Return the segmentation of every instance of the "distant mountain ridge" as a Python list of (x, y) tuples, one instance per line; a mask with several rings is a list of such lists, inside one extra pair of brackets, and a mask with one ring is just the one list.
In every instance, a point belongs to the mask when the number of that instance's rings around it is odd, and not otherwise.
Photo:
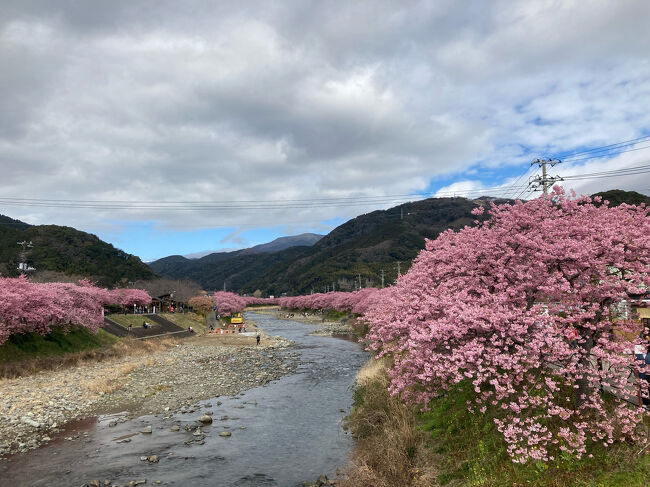
[(597, 193), (591, 196), (601, 196), (603, 200), (608, 200), (611, 206), (617, 206), (622, 203), (638, 205), (644, 203), (650, 206), (650, 197), (634, 191), (625, 191), (616, 189)]
[[(40, 271), (47, 270), (86, 277), (108, 286), (131, 281), (153, 279), (157, 274), (175, 279), (194, 279), (207, 290), (222, 289), (225, 283), (228, 290), (251, 293), (258, 289), (267, 294), (294, 294), (331, 289), (353, 290), (360, 282), (364, 287), (381, 285), (382, 269), (386, 286), (394, 281), (399, 271), (405, 273), (412, 260), (424, 246), (424, 238), (433, 238), (446, 229), (458, 230), (466, 225), (472, 225), (475, 218), (470, 211), (477, 206), (505, 200), (483, 197), (473, 200), (462, 198), (434, 198), (405, 204), (386, 210), (378, 210), (354, 218), (336, 228), (326, 236), (307, 234), (280, 238), (266, 244), (231, 252), (213, 253), (198, 259), (188, 259), (179, 255), (166, 257), (147, 265), (138, 258), (114, 247), (95, 236), (69, 227), (50, 225), (31, 225), (0, 214), (0, 274), (6, 276), (17, 275), (21, 249), (17, 242), (30, 241), (35, 245), (28, 252), (26, 262)], [(595, 194), (615, 205), (625, 202), (631, 204), (650, 203), (650, 197), (634, 192), (612, 190)]]
[(188, 254), (181, 256), (187, 259), (196, 259), (205, 257), (212, 254), (244, 255), (279, 251), (294, 246), (311, 246), (325, 235), (310, 233), (304, 233), (300, 235), (279, 237), (270, 242), (243, 249), (222, 251), (207, 251)]
[(129, 254), (101, 240), (97, 236), (68, 227), (53, 225), (32, 225), (0, 215), (0, 274), (7, 276), (18, 275), (17, 267), (20, 260), (21, 247), (16, 242), (31, 241), (33, 245), (27, 252), (26, 261), (38, 271), (50, 270), (67, 274), (87, 277), (105, 286), (110, 286), (131, 281), (152, 279), (157, 275), (137, 257)]
[[(381, 286), (382, 269), (386, 286), (396, 279), (398, 271), (405, 272), (424, 245), (425, 238), (433, 239), (446, 229), (458, 230), (466, 225), (472, 225), (476, 217), (471, 212), (476, 206), (508, 201), (489, 197), (483, 197), (473, 200), (462, 198), (434, 198), (405, 204), (386, 210), (378, 210), (352, 219), (338, 227), (309, 247), (297, 246), (270, 253), (248, 253), (236, 252), (210, 255), (193, 261), (177, 256), (166, 257), (150, 264), (158, 274), (175, 279), (188, 278), (197, 281), (207, 290), (223, 289), (224, 283), (229, 290), (248, 293), (260, 290), (267, 295), (296, 294), (333, 289), (352, 290), (361, 282), (362, 286)], [(650, 204), (650, 198), (639, 193), (614, 190), (600, 194), (614, 205), (626, 202), (637, 204), (644, 202)]]
[(258, 245), (242, 250), (240, 255), (244, 255), (260, 253), (277, 252), (295, 246), (311, 246), (324, 237), (324, 235), (309, 233), (298, 234), (300, 235), (280, 237), (268, 243)]
[(485, 200), (469, 200), (462, 198), (440, 198), (409, 203), (387, 210), (380, 210), (359, 216), (343, 224), (310, 246), (294, 246), (277, 251), (264, 253), (240, 251), (213, 254), (197, 259), (187, 259), (181, 256), (171, 256), (149, 263), (153, 270), (160, 275), (174, 279), (187, 278), (199, 282), (206, 290), (227, 289), (249, 293), (259, 290), (267, 294), (298, 293), (329, 288), (353, 290), (361, 278), (362, 286), (381, 285), (381, 270), (383, 267), (386, 285), (396, 279), (399, 263), (401, 272), (405, 272), (411, 261), (423, 247), (425, 238), (435, 238), (440, 232), (450, 228), (459, 229), (475, 220), (470, 211), (480, 204), (485, 204)]

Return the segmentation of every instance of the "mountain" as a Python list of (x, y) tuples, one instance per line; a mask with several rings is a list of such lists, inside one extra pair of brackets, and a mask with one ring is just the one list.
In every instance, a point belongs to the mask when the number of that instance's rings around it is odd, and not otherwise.
[[(199, 259), (190, 260), (174, 255), (150, 264), (158, 274), (175, 279), (188, 278), (197, 281), (207, 290), (223, 289), (224, 282), (228, 290), (249, 293), (259, 290), (266, 294), (297, 294), (330, 289), (353, 290), (360, 280), (362, 286), (380, 286), (383, 271), (385, 285), (394, 282), (398, 271), (405, 272), (424, 245), (425, 238), (433, 239), (447, 229), (457, 230), (466, 225), (472, 225), (476, 218), (471, 212), (477, 205), (505, 202), (488, 196), (473, 200), (458, 198), (434, 198), (405, 204), (386, 210), (380, 210), (359, 216), (339, 226), (311, 246), (294, 246), (280, 251), (261, 253), (240, 251), (212, 254)], [(613, 190), (598, 194), (615, 205), (624, 202), (633, 204), (650, 203), (650, 198), (639, 193)]]
[(213, 251), (205, 251), (188, 254), (182, 256), (188, 259), (195, 259), (205, 257), (214, 254), (227, 254), (231, 257), (237, 255), (243, 255), (259, 253), (272, 252), (280, 251), (293, 246), (311, 246), (324, 236), (312, 233), (304, 233), (299, 235), (283, 237), (280, 237), (268, 243), (257, 245), (246, 249), (230, 250), (217, 252)]
[(385, 285), (396, 279), (399, 264), (400, 272), (405, 272), (411, 261), (424, 246), (424, 238), (434, 238), (448, 228), (459, 229), (475, 220), (472, 209), (486, 203), (488, 199), (470, 200), (463, 198), (435, 198), (406, 204), (387, 210), (378, 210), (355, 218), (343, 224), (310, 246), (294, 246), (278, 251), (257, 252), (243, 251), (211, 254), (199, 259), (187, 259), (181, 256), (170, 256), (151, 263), (152, 269), (160, 275), (175, 279), (186, 278), (198, 281), (206, 290), (222, 289), (225, 283), (227, 290), (251, 293), (258, 289), (267, 294), (278, 295), (282, 293), (292, 294), (323, 290), (326, 286), (350, 290), (354, 289), (360, 279), (363, 286), (381, 285), (381, 274), (383, 268)]
[(634, 191), (626, 191), (617, 189), (596, 193), (591, 196), (601, 196), (605, 200), (609, 201), (611, 206), (617, 206), (623, 203), (637, 205), (644, 203), (650, 206), (650, 197)]
[(239, 255), (248, 255), (250, 254), (276, 252), (295, 246), (311, 246), (323, 238), (323, 235), (311, 233), (304, 233), (294, 236), (280, 237), (268, 243), (258, 245), (245, 249), (243, 249)]
[(42, 225), (34, 226), (0, 215), (0, 271), (2, 275), (14, 276), (18, 274), (17, 266), (21, 259), (22, 248), (16, 242), (31, 241), (33, 246), (27, 249), (26, 262), (38, 271), (48, 270), (90, 278), (102, 285), (109, 286), (122, 282), (150, 279), (156, 277), (155, 273), (137, 257), (126, 253), (101, 240), (96, 236), (68, 227), (52, 225)]

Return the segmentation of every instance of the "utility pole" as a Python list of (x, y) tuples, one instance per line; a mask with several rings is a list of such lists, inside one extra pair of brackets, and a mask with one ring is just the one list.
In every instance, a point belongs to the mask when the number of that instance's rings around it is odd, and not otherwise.
[(359, 272), (358, 276), (359, 286), (359, 291), (362, 287), (361, 280), (361, 276)]
[(223, 291), (225, 292), (226, 290), (226, 282), (224, 281)]
[(535, 159), (530, 165), (539, 165), (542, 169), (542, 176), (536, 176), (530, 179), (528, 185), (534, 192), (542, 188), (544, 195), (547, 195), (549, 187), (554, 183), (558, 181), (563, 181), (563, 178), (557, 175), (555, 176), (548, 176), (547, 169), (547, 165), (554, 166), (562, 162), (560, 159)]
[(383, 267), (381, 270), (381, 287), (384, 288), (384, 283), (385, 273)]
[(332, 285), (332, 290), (334, 293), (335, 289), (335, 282), (333, 282)]
[(397, 263), (397, 272), (399, 278), (401, 275), (401, 263), (399, 260)]

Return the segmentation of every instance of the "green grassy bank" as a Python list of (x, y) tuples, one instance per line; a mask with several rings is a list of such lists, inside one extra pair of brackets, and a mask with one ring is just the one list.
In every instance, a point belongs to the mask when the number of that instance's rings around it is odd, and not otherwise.
[(491, 486), (516, 485), (525, 486), (643, 486), (650, 485), (650, 451), (640, 451), (644, 445), (616, 444), (606, 448), (599, 443), (591, 446), (588, 451), (593, 457), (583, 456), (582, 460), (566, 454), (551, 462), (529, 462), (523, 465), (513, 463), (506, 451), (506, 444), (494, 423), (495, 413), (489, 410), (484, 414), (472, 414), (467, 410), (466, 402), (474, 398), (470, 385), (466, 383), (456, 387), (446, 396), (432, 401), (430, 412), (417, 414), (417, 423), (430, 439), (432, 452), (438, 454), (440, 471), (438, 478), (441, 485), (468, 485)]
[(352, 460), (353, 466), (348, 472), (348, 480), (344, 481), (342, 487), (425, 486), (536, 486), (633, 487), (650, 485), (650, 446), (639, 444), (616, 444), (607, 448), (595, 445), (588, 450), (593, 456), (580, 459), (567, 455), (553, 462), (530, 462), (523, 465), (513, 463), (507, 453), (505, 441), (494, 425), (494, 414), (472, 414), (467, 410), (466, 402), (472, 398), (472, 389), (465, 384), (461, 384), (444, 396), (430, 402), (431, 411), (423, 413), (416, 408), (405, 404), (387, 392), (388, 379), (382, 367), (375, 367), (374, 372), (359, 381), (354, 394), (354, 408), (347, 421), (357, 440)]
[(67, 333), (57, 328), (47, 335), (41, 335), (36, 333), (14, 334), (0, 347), (0, 363), (6, 363), (42, 357), (49, 357), (109, 346), (118, 341), (117, 337), (100, 329), (95, 335), (86, 328), (76, 328)]

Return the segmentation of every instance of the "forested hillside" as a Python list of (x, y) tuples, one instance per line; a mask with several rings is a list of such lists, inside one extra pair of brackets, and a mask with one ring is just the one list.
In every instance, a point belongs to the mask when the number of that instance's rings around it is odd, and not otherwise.
[(190, 260), (179, 256), (173, 256), (151, 263), (152, 268), (161, 275), (172, 278), (190, 278), (200, 283), (207, 289), (222, 289), (225, 281), (226, 289), (249, 293), (258, 289), (265, 293), (276, 295), (284, 293), (292, 294), (323, 290), (326, 286), (330, 289), (353, 290), (360, 280), (362, 286), (380, 286), (383, 268), (385, 285), (391, 282), (397, 277), (398, 265), (401, 272), (405, 272), (411, 261), (423, 247), (425, 238), (434, 238), (441, 232), (449, 228), (458, 229), (473, 222), (472, 209), (486, 200), (468, 200), (464, 198), (440, 198), (408, 203), (386, 210), (380, 210), (359, 216), (339, 226), (312, 246), (297, 246), (278, 252), (254, 255), (228, 254), (212, 254), (199, 259)]
[(152, 279), (156, 274), (137, 257), (129, 254), (101, 240), (94, 235), (79, 231), (73, 228), (53, 225), (44, 225), (34, 226), (0, 215), (0, 274), (7, 276), (13, 276), (19, 274), (17, 269), (22, 248), (16, 242), (31, 241), (33, 245), (26, 254), (26, 262), (38, 271), (48, 270), (73, 275), (87, 277), (105, 286), (110, 286), (140, 279)]

